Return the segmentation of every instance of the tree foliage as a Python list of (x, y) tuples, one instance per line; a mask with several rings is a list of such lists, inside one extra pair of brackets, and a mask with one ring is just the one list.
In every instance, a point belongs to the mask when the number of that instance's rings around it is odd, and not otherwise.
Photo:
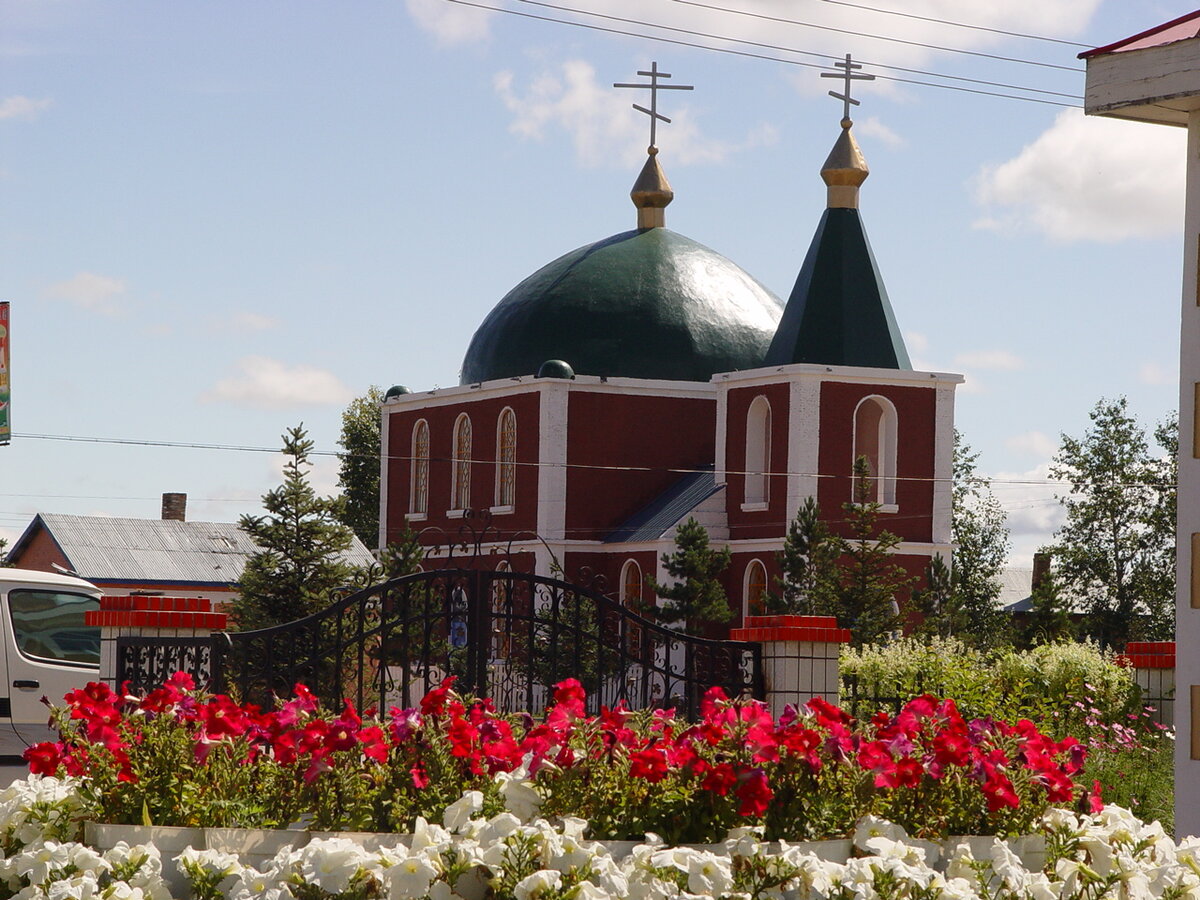
[(821, 518), (816, 498), (809, 496), (800, 507), (796, 516), (790, 524), (782, 549), (775, 555), (781, 574), (776, 580), (777, 591), (768, 596), (766, 604), (769, 612), (777, 614), (820, 614), (834, 607), (837, 587), (838, 559), (842, 552), (841, 541)]
[(935, 606), (927, 606), (933, 595), (928, 586), (922, 593), (928, 609), (923, 610), (929, 622), (924, 631), (945, 636), (956, 635), (974, 646), (987, 647), (1006, 644), (1011, 637), (1008, 616), (995, 605), (1001, 590), (1000, 576), (1006, 562), (1010, 546), (1005, 513), (992, 492), (989, 481), (977, 474), (978, 452), (973, 452), (957, 430), (954, 435), (951, 536), (954, 547), (950, 566), (946, 572), (926, 571), (926, 582), (932, 587), (930, 576), (940, 580), (936, 586), (945, 593)]
[(284, 467), (284, 483), (261, 498), (266, 515), (243, 515), (238, 525), (262, 549), (247, 560), (240, 583), (240, 595), (233, 605), (233, 618), (239, 628), (252, 629), (291, 621), (321, 609), (330, 604), (334, 590), (363, 579), (361, 570), (343, 560), (353, 541), (353, 532), (341, 522), (342, 504), (340, 498), (318, 497), (309, 481), (311, 442), (302, 424), (284, 432), (282, 452), (289, 458)]
[(1122, 647), (1130, 638), (1164, 639), (1173, 636), (1174, 584), (1174, 505), (1177, 422), (1171, 418), (1157, 429), (1154, 436), (1169, 458), (1157, 458), (1150, 450), (1144, 429), (1129, 412), (1125, 397), (1100, 400), (1090, 413), (1092, 425), (1080, 439), (1064, 434), (1049, 473), (1070, 484), (1070, 492), (1058, 497), (1066, 512), (1066, 521), (1055, 534), (1055, 542), (1045, 549), (1055, 557), (1057, 575), (1065, 593), (1082, 606), (1085, 614), (1084, 631), (1107, 647)]
[(652, 576), (647, 579), (655, 593), (666, 602), (657, 609), (658, 617), (667, 624), (683, 622), (688, 633), (698, 633), (706, 624), (727, 622), (732, 616), (725, 591), (719, 579), (730, 563), (731, 553), (727, 547), (719, 550), (710, 547), (708, 532), (692, 517), (677, 529), (674, 552), (662, 555), (662, 562), (666, 571), (676, 582), (670, 585), (659, 584)]
[(837, 617), (841, 625), (850, 629), (856, 645), (884, 640), (899, 629), (902, 623), (898, 597), (911, 590), (916, 581), (893, 557), (893, 552), (902, 540), (898, 535), (879, 528), (880, 504), (871, 500), (873, 486), (868, 460), (861, 456), (854, 463), (855, 494), (856, 502), (846, 503), (843, 507), (850, 534), (841, 542), (843, 551), (835, 599)]
[(380, 387), (371, 385), (365, 394), (354, 399), (343, 412), (339, 444), (345, 452), (340, 455), (339, 485), (343, 493), (344, 506), (340, 514), (340, 521), (351, 528), (367, 548), (376, 549), (379, 545), (381, 419), (380, 407), (385, 395)]

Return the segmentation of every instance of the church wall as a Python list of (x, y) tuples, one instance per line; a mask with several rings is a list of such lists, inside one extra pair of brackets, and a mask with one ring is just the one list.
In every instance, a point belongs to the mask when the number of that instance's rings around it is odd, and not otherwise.
[[(630, 393), (571, 390), (568, 411), (568, 466), (566, 484), (566, 538), (580, 540), (598, 540), (661, 493), (681, 475), (668, 469), (711, 466), (714, 458), (715, 398), (708, 397), (640, 396)], [(590, 467), (634, 467), (643, 471)]]
[[(472, 509), (487, 510), (494, 506), (497, 474), (497, 422), (502, 409), (511, 406), (516, 417), (516, 500), (511, 513), (493, 515), (493, 524), (503, 536), (519, 531), (534, 531), (537, 523), (538, 433), (539, 393), (523, 392), (426, 407), (408, 403), (388, 415), (388, 448), (386, 532), (389, 541), (395, 540), (408, 524), (417, 532), (433, 525), (455, 534), (461, 522), (446, 515), (452, 509), (452, 464), (454, 427), (459, 414), (467, 413), (472, 424), (470, 497)], [(423, 518), (406, 518), (411, 506), (411, 461), (413, 427), (422, 418), (428, 423), (430, 440), (428, 511)]]
[(818, 499), (823, 517), (837, 528), (844, 517), (843, 504), (852, 500), (853, 434), (855, 408), (863, 398), (877, 394), (891, 401), (897, 412), (896, 513), (880, 513), (880, 526), (910, 541), (932, 542), (936, 421), (936, 390), (894, 385), (847, 382), (824, 382), (821, 388), (820, 415), (820, 479), (818, 483)]
[(741, 388), (732, 388), (727, 392), (725, 453), (726, 479), (726, 503), (730, 540), (739, 540), (781, 536), (786, 533), (786, 475), (767, 477), (767, 508), (757, 509), (746, 503), (747, 439), (747, 418), (751, 405), (757, 397), (764, 396), (770, 405), (770, 449), (767, 471), (787, 473), (789, 435), (794, 431), (794, 425), (789, 421), (790, 403), (790, 384), (785, 383), (757, 384)]

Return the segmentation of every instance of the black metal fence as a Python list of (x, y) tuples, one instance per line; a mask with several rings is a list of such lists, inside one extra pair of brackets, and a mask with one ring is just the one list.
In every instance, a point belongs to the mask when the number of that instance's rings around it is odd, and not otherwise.
[(414, 574), (362, 590), (305, 619), (257, 631), (219, 633), (204, 639), (121, 638), (118, 642), (118, 681), (129, 680), (136, 691), (149, 689), (175, 670), (189, 671), (202, 683), (246, 701), (268, 704), (274, 695), (288, 696), (297, 682), (305, 684), (326, 703), (335, 706), (348, 697), (360, 708), (411, 707), (448, 676), (455, 676), (458, 692), (491, 698), (501, 712), (540, 711), (550, 702), (553, 684), (572, 676), (587, 690), (589, 710), (623, 701), (630, 707), (674, 706), (682, 714), (695, 718), (703, 692), (719, 685), (731, 696), (764, 697), (760, 644), (706, 639), (678, 632), (643, 617), (597, 590), (534, 574), (488, 569), (446, 569)]

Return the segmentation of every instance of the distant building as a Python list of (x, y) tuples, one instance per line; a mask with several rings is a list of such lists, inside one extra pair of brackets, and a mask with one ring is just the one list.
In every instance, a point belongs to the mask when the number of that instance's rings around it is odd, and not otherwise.
[[(650, 599), (645, 576), (668, 582), (660, 557), (671, 550), (677, 525), (692, 515), (733, 555), (724, 584), (736, 617), (758, 612), (779, 571), (775, 557), (804, 498), (815, 497), (826, 521), (845, 534), (844, 505), (853, 499), (852, 472), (856, 456), (868, 457), (873, 477), (871, 498), (881, 504), (880, 526), (903, 538), (894, 559), (917, 576), (935, 555), (949, 560), (954, 391), (962, 376), (913, 370), (858, 212), (859, 187), (869, 173), (847, 119), (822, 171), (829, 199), (786, 306), (744, 270), (718, 253), (664, 227), (664, 208), (674, 197), (653, 148), (632, 192), (638, 228), (608, 237), (555, 259), (513, 288), (483, 320), (466, 351), (459, 387), (416, 392), (394, 386), (383, 403), (381, 537), (388, 543), (409, 527), (430, 544), (458, 534), (466, 511), (487, 511), (491, 520), (483, 547), (512, 552), (511, 564), (548, 576), (558, 563), (569, 579), (602, 574), (610, 592), (629, 603)], [(779, 226), (760, 222), (765, 239), (779, 240)]]
[[(202, 597), (225, 604), (237, 596), (238, 584), (245, 561), (259, 549), (235, 523), (186, 522), (186, 494), (163, 494), (163, 516), (160, 520), (42, 513), (36, 516), (7, 554), (7, 562), (17, 567), (78, 576), (98, 586), (108, 595), (138, 593), (185, 597)], [(367, 565), (375, 560), (356, 537), (347, 557), (355, 565)]]

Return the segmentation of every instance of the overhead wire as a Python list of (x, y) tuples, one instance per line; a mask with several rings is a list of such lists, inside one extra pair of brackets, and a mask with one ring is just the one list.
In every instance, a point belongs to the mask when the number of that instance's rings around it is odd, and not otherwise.
[[(278, 447), (269, 448), (256, 446), (123, 438), (107, 438), (86, 436), (25, 433), (14, 433), (14, 439), (26, 439), (185, 449), (191, 449), (278, 454), (282, 452)], [(520, 468), (550, 468), (592, 471), (686, 474), (698, 474), (712, 471), (712, 467), (676, 466), (646, 466), (534, 461), (518, 461), (513, 464)], [(1164, 482), (1130, 482), (1124, 481), (1102, 482), (1073, 481), (1066, 479), (1002, 479), (985, 476), (979, 476), (965, 480), (973, 484), (1067, 487), (1075, 483), (1082, 486), (1175, 488), (1172, 484)], [(726, 475), (764, 475), (768, 477), (835, 479), (851, 477), (850, 473), (833, 473), (774, 471), (764, 472), (724, 469)], [(411, 463), (415, 458), (408, 454), (350, 454), (343, 450), (313, 450), (307, 455), (336, 458), (349, 457)], [(896, 482), (940, 483), (954, 483), (953, 477), (895, 476)], [(475, 458), (467, 461), (473, 466), (496, 465), (499, 460)], [(453, 463), (458, 461), (450, 457), (429, 456), (430, 463)]]
[[(691, 41), (564, 19), (490, 5), (470, 0), (443, 0), (458, 5), (540, 21), (647, 40), (708, 51), (814, 69), (827, 70), (827, 66), (726, 47), (716, 47)], [(981, 90), (973, 88), (879, 75), (878, 79), (992, 97), (1022, 101), (1064, 108), (1081, 108), (1079, 105), (1035, 97)]]
[[(544, 0), (518, 0), (525, 4), (636, 25), (686, 34), (691, 36), (723, 41), (829, 60), (841, 60), (839, 56), (780, 45), (727, 36), (617, 16), (548, 2)], [(1079, 95), (1063, 92), (955, 75), (950, 75), (858, 59), (857, 63), (876, 69), (884, 69), (950, 80), (1075, 99), (1082, 99)], [(905, 79), (886, 79), (905, 83), (926, 84)]]
[(1086, 49), (1091, 49), (1092, 45), (1063, 39), (972, 24), (900, 11), (880, 8), (844, 0), (821, 0), (821, 2), (888, 15), (995, 34), (1029, 40), (1033, 40)]
[(841, 28), (834, 26), (824, 25), (712, 4), (694, 0), (672, 0), (684, 5), (780, 23), (850, 35), (861, 38), (873, 39), (942, 52), (955, 53), (1006, 62), (1074, 72), (1085, 72), (1083, 68), (1079, 67), (1026, 59), (938, 45)]

